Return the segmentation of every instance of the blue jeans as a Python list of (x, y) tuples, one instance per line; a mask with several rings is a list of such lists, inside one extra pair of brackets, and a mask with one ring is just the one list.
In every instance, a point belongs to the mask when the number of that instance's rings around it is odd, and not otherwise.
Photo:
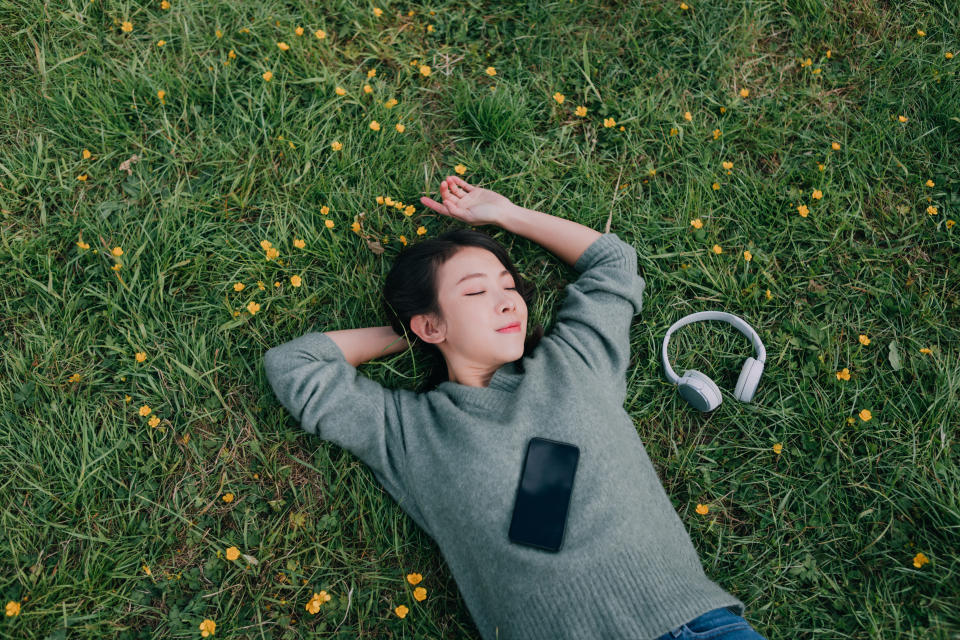
[(756, 632), (744, 618), (735, 614), (726, 608), (722, 607), (710, 611), (660, 636), (657, 640), (688, 640), (699, 639), (722, 640), (765, 640), (760, 634)]

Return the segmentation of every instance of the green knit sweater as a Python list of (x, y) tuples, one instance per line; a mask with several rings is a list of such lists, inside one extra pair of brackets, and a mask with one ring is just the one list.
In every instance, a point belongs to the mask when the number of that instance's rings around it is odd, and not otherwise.
[[(624, 410), (632, 317), (641, 311), (645, 280), (637, 274), (637, 251), (613, 233), (602, 234), (576, 261), (577, 280), (565, 287), (566, 294), (555, 323), (518, 370), (517, 361), (502, 365), (493, 375), (488, 387), (471, 387), (446, 380), (427, 393), (389, 389), (358, 373), (328, 336), (314, 331), (265, 352), (266, 375), (278, 399), (305, 431), (343, 447), (363, 461), (402, 509), (436, 542), (483, 639), (653, 639), (713, 609), (726, 607), (743, 616), (745, 605), (706, 576), (690, 538), (661, 483), (630, 416)], [(580, 450), (562, 548), (556, 553), (510, 542), (507, 536), (527, 442), (535, 436), (576, 444)]]

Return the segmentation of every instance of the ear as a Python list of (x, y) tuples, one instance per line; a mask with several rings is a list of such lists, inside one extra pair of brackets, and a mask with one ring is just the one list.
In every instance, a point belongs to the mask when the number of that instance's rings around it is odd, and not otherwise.
[(436, 317), (432, 314), (418, 314), (411, 317), (411, 330), (423, 341), (427, 343), (436, 344), (444, 341), (445, 337), (445, 328), (439, 324)]

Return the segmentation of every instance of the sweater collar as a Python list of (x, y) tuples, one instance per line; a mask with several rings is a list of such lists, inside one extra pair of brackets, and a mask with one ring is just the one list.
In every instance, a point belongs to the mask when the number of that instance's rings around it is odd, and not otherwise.
[(503, 365), (494, 372), (488, 387), (477, 387), (465, 385), (447, 380), (439, 384), (436, 389), (445, 393), (456, 400), (465, 401), (490, 409), (503, 404), (504, 394), (511, 394), (515, 391), (523, 376), (518, 370), (517, 360)]

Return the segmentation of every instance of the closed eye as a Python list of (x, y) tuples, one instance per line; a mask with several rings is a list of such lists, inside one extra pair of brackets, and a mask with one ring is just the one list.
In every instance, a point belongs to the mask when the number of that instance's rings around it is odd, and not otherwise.
[[(485, 293), (485, 291), (481, 291), (479, 292), (472, 293), (468, 294), (464, 294), (470, 296), (476, 295), (479, 295), (483, 293)], [(517, 288), (515, 287), (511, 287), (507, 289), (510, 290), (517, 290)]]

